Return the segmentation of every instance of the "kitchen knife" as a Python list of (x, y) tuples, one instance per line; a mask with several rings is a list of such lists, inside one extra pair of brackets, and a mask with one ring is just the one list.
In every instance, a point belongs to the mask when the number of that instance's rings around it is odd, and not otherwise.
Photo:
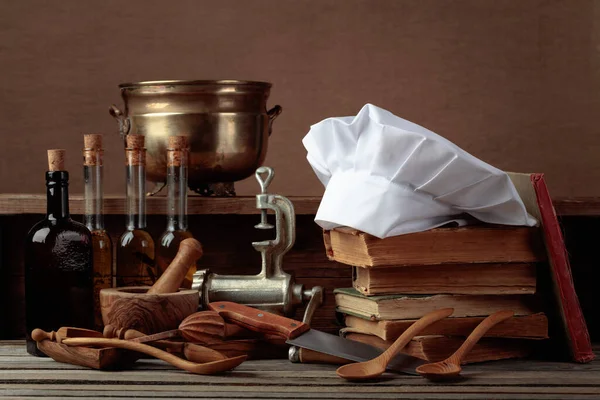
[[(281, 316), (232, 302), (214, 302), (208, 304), (208, 308), (217, 312), (226, 320), (237, 324), (253, 331), (280, 336), (286, 339), (286, 343), (303, 348), (331, 355), (348, 360), (360, 362), (370, 360), (380, 355), (384, 350), (362, 343), (342, 338), (338, 336), (311, 329), (307, 324)], [(415, 371), (416, 367), (428, 362), (410, 355), (399, 354), (388, 364), (387, 369), (414, 375), (418, 375)]]

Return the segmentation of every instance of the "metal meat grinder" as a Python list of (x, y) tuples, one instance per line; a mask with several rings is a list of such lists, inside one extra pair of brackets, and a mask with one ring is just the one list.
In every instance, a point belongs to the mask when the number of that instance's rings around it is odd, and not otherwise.
[[(205, 309), (208, 303), (218, 301), (231, 301), (283, 315), (293, 317), (298, 306), (306, 305), (303, 322), (309, 324), (315, 311), (323, 302), (323, 287), (317, 286), (305, 291), (304, 285), (296, 283), (291, 275), (285, 272), (282, 267), (283, 257), (294, 245), (296, 233), (295, 214), (292, 202), (284, 196), (267, 193), (267, 189), (274, 176), (274, 170), (264, 166), (257, 169), (255, 175), (260, 185), (261, 193), (256, 195), (256, 207), (261, 210), (261, 222), (254, 227), (258, 229), (270, 229), (275, 228), (276, 235), (275, 239), (252, 243), (253, 247), (261, 253), (262, 260), (261, 271), (258, 275), (219, 275), (206, 269), (197, 271), (194, 275), (192, 288), (198, 290), (200, 294), (200, 307)], [(275, 226), (267, 223), (267, 212), (270, 209), (275, 211)], [(266, 179), (262, 178), (266, 172)]]

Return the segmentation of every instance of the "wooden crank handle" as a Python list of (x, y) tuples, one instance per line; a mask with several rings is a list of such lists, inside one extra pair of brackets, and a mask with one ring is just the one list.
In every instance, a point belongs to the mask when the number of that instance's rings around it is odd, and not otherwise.
[(316, 363), (325, 364), (342, 365), (347, 364), (355, 362), (350, 360), (339, 357), (303, 348), (298, 348), (298, 354), (300, 363)]
[(301, 322), (236, 303), (222, 301), (224, 302), (217, 302), (209, 303), (208, 308), (219, 313), (224, 319), (244, 327), (253, 331), (279, 336), (288, 339), (292, 339), (309, 330), (309, 326)]
[(199, 241), (193, 238), (189, 238), (182, 241), (180, 245), (177, 253), (174, 259), (161, 276), (148, 291), (147, 294), (155, 294), (174, 293), (178, 291), (190, 267), (195, 264), (198, 259), (203, 255), (202, 247)]
[(71, 338), (63, 340), (63, 344), (71, 346), (91, 346), (114, 347), (140, 352), (162, 360), (176, 367), (193, 373), (202, 375), (223, 372), (234, 368), (243, 362), (247, 357), (243, 356), (219, 360), (201, 364), (182, 359), (172, 354), (145, 344), (133, 342), (125, 340), (101, 338)]

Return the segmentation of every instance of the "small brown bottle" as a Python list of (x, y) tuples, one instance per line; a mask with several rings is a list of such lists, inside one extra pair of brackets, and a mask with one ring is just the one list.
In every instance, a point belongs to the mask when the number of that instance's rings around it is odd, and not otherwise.
[(65, 150), (48, 150), (49, 170), (46, 174), (47, 198), (47, 213), (45, 218), (32, 227), (27, 236), (25, 247), (26, 328), (27, 350), (32, 355), (44, 356), (30, 336), (33, 329), (40, 328), (47, 331), (56, 330), (62, 326), (71, 326), (93, 328), (93, 293), (92, 240), (90, 231), (82, 224), (71, 219), (69, 214), (68, 173), (64, 167)]
[(112, 248), (112, 242), (104, 226), (103, 205), (103, 159), (102, 134), (86, 134), (84, 138), (83, 160), (84, 184), (84, 211), (85, 225), (92, 232), (93, 254), (94, 288), (94, 325), (96, 330), (102, 331), (103, 326), (100, 306), (99, 293), (101, 289), (113, 287)]
[(145, 167), (146, 151), (144, 147), (144, 136), (131, 134), (127, 136), (126, 159), (126, 207), (127, 215), (126, 230), (121, 236), (117, 244), (116, 287), (129, 286), (151, 286), (158, 276), (154, 263), (155, 251), (154, 242), (151, 236), (146, 230), (146, 203), (145, 182), (146, 178)]
[[(167, 152), (167, 227), (165, 231), (161, 236), (157, 244), (157, 262), (161, 275), (173, 260), (178, 251), (180, 243), (185, 239), (193, 237), (192, 233), (188, 231), (187, 220), (187, 187), (188, 165), (188, 156), (189, 150), (186, 136), (169, 136)], [(192, 264), (182, 284), (183, 287), (190, 288), (192, 283), (193, 274), (196, 270), (196, 266)]]

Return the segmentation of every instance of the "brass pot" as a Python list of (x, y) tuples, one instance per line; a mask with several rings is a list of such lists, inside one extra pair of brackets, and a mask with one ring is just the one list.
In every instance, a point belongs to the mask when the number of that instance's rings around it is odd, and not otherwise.
[(271, 88), (271, 83), (231, 80), (199, 81), (173, 81), (127, 83), (119, 85), (124, 103), (124, 111), (119, 110), (114, 104), (110, 109), (110, 113), (119, 122), (119, 130), (123, 138), (129, 134), (140, 134), (146, 136), (147, 160), (147, 179), (161, 184), (166, 178), (166, 148), (169, 135), (187, 135), (190, 143), (189, 172), (189, 185), (193, 190), (209, 183), (228, 183), (246, 178), (254, 173), (264, 160), (273, 121), (283, 110), (277, 105), (267, 111), (266, 104)]

